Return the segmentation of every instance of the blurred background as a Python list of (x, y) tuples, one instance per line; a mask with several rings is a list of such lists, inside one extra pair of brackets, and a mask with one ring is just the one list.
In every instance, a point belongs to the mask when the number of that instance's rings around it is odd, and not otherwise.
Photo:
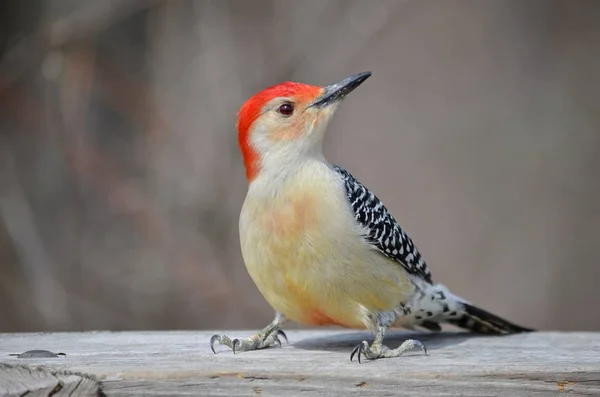
[(247, 274), (240, 254), (237, 223), (247, 184), (237, 145), (236, 120), (238, 107), (254, 92), (287, 79), (321, 86), (367, 69), (374, 75), (344, 102), (332, 124), (324, 148), (329, 159), (346, 167), (381, 198), (423, 252), (436, 280), (472, 302), (521, 324), (544, 329), (600, 330), (600, 271), (600, 2), (595, 0), (412, 1), (388, 0), (218, 0), (30, 0), (1, 2), (0, 29), (0, 331), (259, 328), (272, 319), (272, 313)]

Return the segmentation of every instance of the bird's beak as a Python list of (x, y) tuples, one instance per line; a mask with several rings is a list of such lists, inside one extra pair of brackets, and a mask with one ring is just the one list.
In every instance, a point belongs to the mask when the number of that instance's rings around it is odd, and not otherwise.
[(333, 84), (324, 87), (324, 91), (323, 94), (316, 98), (316, 100), (307, 107), (317, 107), (322, 108), (334, 103), (342, 99), (351, 92), (368, 78), (371, 76), (372, 72), (369, 71), (354, 75)]

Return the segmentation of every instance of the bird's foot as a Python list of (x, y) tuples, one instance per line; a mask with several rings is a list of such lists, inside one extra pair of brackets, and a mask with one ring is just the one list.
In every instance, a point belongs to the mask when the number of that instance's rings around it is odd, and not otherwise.
[(212, 336), (210, 342), (211, 350), (216, 354), (215, 348), (214, 347), (216, 342), (222, 345), (228, 346), (234, 353), (242, 351), (248, 351), (262, 349), (277, 345), (281, 346), (282, 344), (280, 338), (281, 336), (286, 342), (288, 342), (286, 334), (281, 330), (275, 327), (274, 329), (260, 332), (250, 337), (242, 339), (232, 339), (225, 335), (221, 335), (217, 334)]
[(368, 359), (372, 360), (380, 358), (392, 358), (401, 356), (405, 352), (417, 347), (424, 351), (427, 355), (427, 348), (423, 343), (417, 340), (409, 339), (400, 344), (399, 348), (391, 349), (380, 343), (375, 342), (370, 346), (367, 341), (364, 341), (354, 348), (350, 356), (351, 362), (356, 354), (357, 356), (358, 362), (361, 363), (361, 355), (364, 355)]

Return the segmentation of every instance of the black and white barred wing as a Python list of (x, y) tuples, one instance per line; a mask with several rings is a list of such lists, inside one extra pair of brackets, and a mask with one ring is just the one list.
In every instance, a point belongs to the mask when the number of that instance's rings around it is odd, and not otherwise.
[(402, 265), (409, 273), (417, 276), (432, 284), (431, 273), (416, 247), (410, 238), (402, 229), (380, 200), (374, 194), (342, 167), (333, 164), (333, 168), (343, 179), (348, 201), (355, 214), (355, 219), (370, 231), (366, 239), (370, 243), (382, 253)]

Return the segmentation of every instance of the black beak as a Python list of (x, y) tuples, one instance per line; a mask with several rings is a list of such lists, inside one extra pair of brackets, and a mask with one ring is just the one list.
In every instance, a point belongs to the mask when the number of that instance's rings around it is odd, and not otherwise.
[(324, 87), (325, 92), (314, 101), (309, 107), (325, 107), (342, 99), (351, 92), (368, 78), (371, 76), (372, 72), (369, 71), (351, 76), (338, 82)]

